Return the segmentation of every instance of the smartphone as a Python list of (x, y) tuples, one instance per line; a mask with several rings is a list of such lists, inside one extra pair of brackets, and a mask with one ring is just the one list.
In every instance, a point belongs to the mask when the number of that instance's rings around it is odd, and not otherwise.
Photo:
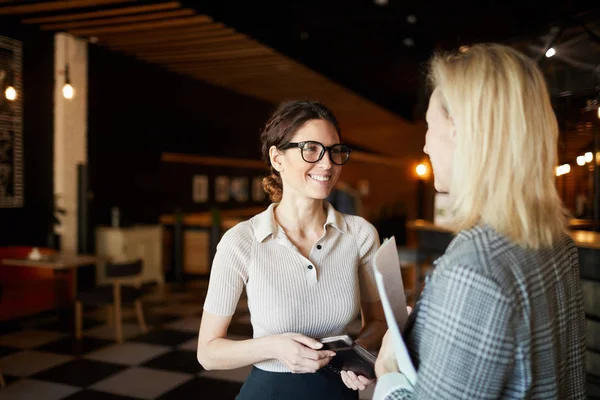
[(327, 367), (339, 374), (341, 371), (348, 370), (352, 371), (358, 375), (361, 375), (373, 380), (375, 377), (374, 365), (377, 358), (365, 349), (356, 344), (348, 335), (341, 335), (319, 339), (323, 345), (323, 349), (331, 350), (336, 352), (336, 356), (332, 358)]
[(354, 344), (353, 340), (347, 335), (342, 335), (336, 336), (331, 337), (323, 338), (319, 340), (323, 345), (323, 349), (335, 351), (340, 351), (345, 350), (352, 349)]

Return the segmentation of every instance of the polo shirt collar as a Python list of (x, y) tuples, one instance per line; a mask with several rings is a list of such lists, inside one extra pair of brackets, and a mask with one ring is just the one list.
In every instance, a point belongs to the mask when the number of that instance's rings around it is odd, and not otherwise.
[[(279, 228), (274, 216), (274, 210), (278, 203), (272, 203), (266, 210), (254, 217), (254, 234), (257, 241), (261, 242), (265, 240), (268, 236), (276, 234)], [(326, 212), (326, 221), (324, 226), (325, 228), (330, 225), (342, 233), (347, 233), (347, 224), (343, 215), (334, 209), (334, 208), (329, 202), (325, 202)]]

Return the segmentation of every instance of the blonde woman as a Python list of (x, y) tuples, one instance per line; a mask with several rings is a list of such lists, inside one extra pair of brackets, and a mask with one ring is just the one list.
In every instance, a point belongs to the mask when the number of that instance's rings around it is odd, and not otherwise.
[(378, 377), (375, 399), (534, 399), (585, 399), (585, 323), (580, 284), (577, 248), (566, 233), (564, 208), (555, 189), (554, 172), (556, 163), (558, 128), (542, 73), (533, 61), (509, 47), (494, 44), (472, 46), (464, 53), (435, 56), (431, 63), (430, 76), (434, 89), (426, 116), (428, 127), (424, 151), (429, 155), (434, 170), (436, 190), (451, 194), (457, 234), (439, 261), (406, 325), (404, 337), (419, 373), (413, 388), (397, 369), (391, 343), (385, 338), (376, 366)]

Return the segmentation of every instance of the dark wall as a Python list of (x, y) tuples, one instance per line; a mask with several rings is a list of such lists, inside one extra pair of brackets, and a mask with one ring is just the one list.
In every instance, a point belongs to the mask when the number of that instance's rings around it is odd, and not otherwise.
[(186, 212), (206, 211), (213, 203), (195, 204), (191, 201), (192, 175), (197, 174), (208, 174), (212, 177), (221, 173), (243, 173), (249, 176), (254, 172), (161, 163), (159, 155), (163, 152), (260, 159), (259, 131), (273, 108), (271, 104), (170, 72), (117, 53), (110, 52), (98, 46), (89, 45), (89, 59), (88, 156), (91, 188), (94, 195), (92, 205), (92, 226), (110, 223), (110, 207), (119, 206), (123, 223), (155, 223), (161, 213), (172, 213), (177, 207)]
[(0, 209), (0, 246), (11, 245), (22, 245), (45, 246), (47, 243), (52, 214), (53, 200), (53, 123), (54, 63), (54, 36), (33, 31), (24, 31), (23, 28), (13, 29), (5, 24), (0, 24), (0, 35), (23, 41), (22, 77), (23, 81), (23, 93), (19, 93), (23, 100), (23, 151), (24, 173), (24, 208)]

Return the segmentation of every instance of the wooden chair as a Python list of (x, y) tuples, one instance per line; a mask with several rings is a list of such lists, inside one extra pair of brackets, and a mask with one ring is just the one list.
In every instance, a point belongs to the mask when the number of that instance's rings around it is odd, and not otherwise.
[(82, 328), (83, 306), (95, 306), (112, 305), (112, 314), (111, 316), (114, 320), (115, 336), (117, 343), (123, 343), (123, 335), (121, 307), (123, 303), (134, 303), (137, 319), (143, 333), (147, 333), (148, 331), (144, 318), (141, 300), (140, 299), (142, 294), (140, 277), (143, 266), (141, 259), (128, 263), (106, 263), (106, 277), (112, 280), (112, 285), (101, 286), (86, 292), (78, 293), (75, 305), (75, 323), (76, 337), (79, 341), (82, 337)]

